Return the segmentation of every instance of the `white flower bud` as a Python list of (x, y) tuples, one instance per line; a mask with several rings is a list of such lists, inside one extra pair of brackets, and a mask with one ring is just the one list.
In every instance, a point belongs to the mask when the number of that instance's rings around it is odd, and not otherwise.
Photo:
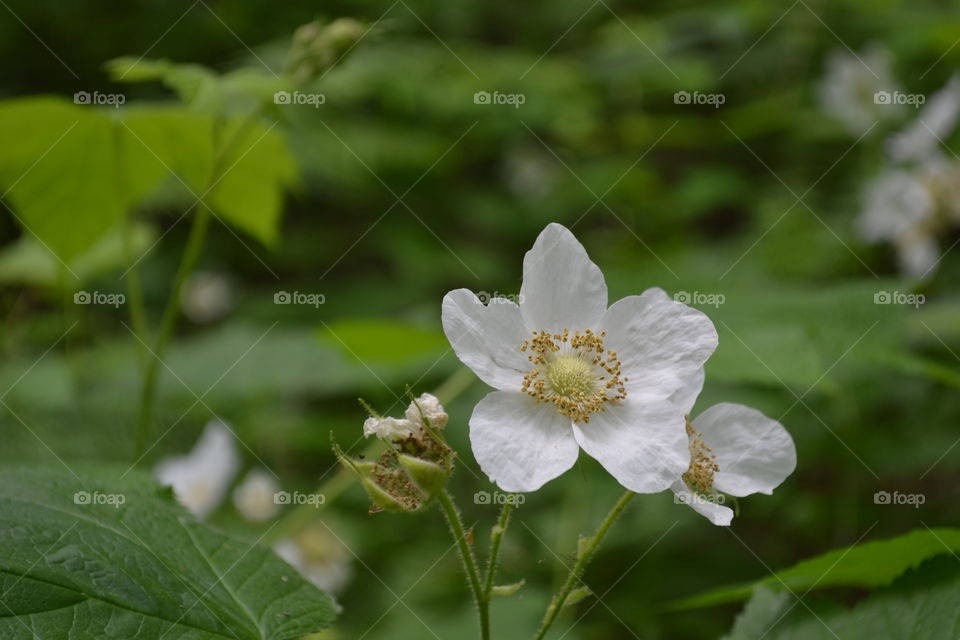
[(429, 425), (435, 429), (440, 429), (444, 428), (448, 421), (448, 415), (436, 397), (428, 393), (424, 393), (411, 403), (407, 409), (405, 415), (407, 420), (414, 424), (421, 424), (423, 416), (429, 421)]

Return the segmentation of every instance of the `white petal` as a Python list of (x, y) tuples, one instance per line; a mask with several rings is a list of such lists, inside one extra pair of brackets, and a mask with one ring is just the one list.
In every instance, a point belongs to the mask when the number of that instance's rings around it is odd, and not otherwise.
[(702, 413), (692, 423), (694, 430), (702, 434), (704, 443), (713, 449), (720, 470), (714, 475), (714, 486), (717, 490), (734, 496), (741, 497), (755, 493), (770, 494), (796, 467), (796, 450), (791, 436), (780, 423), (767, 417), (757, 410), (739, 404), (722, 403), (713, 406)]
[[(675, 501), (689, 506), (697, 512), (709, 519), (714, 525), (721, 526), (728, 526), (731, 524), (734, 514), (733, 510), (723, 505), (698, 496), (692, 493), (680, 479), (670, 487), (675, 496)], [(718, 496), (717, 499), (722, 499), (723, 496)]]
[(520, 307), (525, 324), (529, 329), (557, 332), (567, 328), (573, 331), (594, 328), (607, 306), (607, 287), (600, 269), (590, 260), (584, 248), (567, 228), (552, 222), (539, 235), (533, 247), (525, 256), (523, 264), (523, 280), (521, 290)]
[(703, 384), (699, 380), (704, 363), (716, 349), (718, 337), (712, 322), (705, 314), (682, 303), (670, 300), (659, 289), (651, 289), (638, 296), (629, 296), (618, 301), (607, 310), (600, 323), (600, 329), (607, 332), (606, 347), (617, 352), (624, 374), (628, 379), (626, 386), (629, 394), (634, 393), (663, 398), (680, 391), (677, 397), (682, 403), (681, 410), (687, 412)]
[(472, 450), (483, 471), (503, 490), (515, 492), (535, 491), (548, 481), (570, 469), (577, 460), (579, 449), (573, 435), (569, 418), (558, 413), (551, 403), (537, 403), (527, 394), (496, 391), (489, 394), (477, 404), (469, 422)]
[(581, 447), (594, 458), (626, 488), (638, 493), (654, 493), (666, 489), (688, 469), (690, 457), (683, 413), (667, 401), (647, 402), (633, 401), (628, 397), (624, 404), (592, 415), (589, 423), (574, 423), (574, 434)]
[(445, 333), (459, 359), (487, 384), (498, 389), (517, 391), (521, 388), (524, 373), (531, 367), (526, 357), (519, 349), (529, 336), (522, 320), (520, 311), (516, 304), (503, 298), (492, 299), (489, 305), (485, 305), (468, 289), (459, 289), (448, 293), (444, 298), (442, 308), (442, 322)]
[(689, 415), (703, 387), (705, 379), (705, 369), (702, 367), (689, 376), (681, 387), (670, 396), (670, 401), (678, 407), (685, 414)]
[(222, 502), (237, 471), (240, 463), (233, 435), (223, 422), (213, 420), (207, 424), (201, 437), (189, 455), (164, 459), (157, 464), (154, 474), (160, 483), (172, 487), (179, 501), (199, 519), (203, 519)]

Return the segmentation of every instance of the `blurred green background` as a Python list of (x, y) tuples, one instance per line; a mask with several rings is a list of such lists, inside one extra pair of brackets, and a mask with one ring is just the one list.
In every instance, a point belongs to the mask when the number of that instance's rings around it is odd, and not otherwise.
[[(519, 291), (522, 256), (547, 222), (571, 227), (607, 277), (612, 301), (656, 285), (687, 299), (714, 319), (721, 340), (695, 413), (721, 401), (745, 402), (782, 421), (797, 442), (798, 469), (774, 495), (744, 499), (731, 529), (718, 528), (665, 494), (638, 498), (584, 578), (598, 596), (567, 610), (554, 638), (714, 638), (729, 630), (738, 605), (665, 614), (664, 603), (728, 583), (749, 581), (836, 546), (954, 523), (959, 490), (960, 258), (956, 228), (940, 230), (937, 272), (918, 282), (900, 276), (892, 247), (866, 244), (855, 231), (865, 185), (889, 164), (884, 141), (916, 117), (912, 110), (882, 121), (864, 135), (852, 134), (818, 99), (829, 57), (879, 44), (891, 53), (891, 70), (905, 91), (929, 95), (945, 85), (960, 63), (960, 23), (935, 2), (694, 2), (536, 1), (513, 5), (470, 1), (281, 3), (258, 1), (79, 3), (9, 1), (0, 10), (1, 98), (122, 91), (128, 104), (174, 102), (174, 93), (158, 83), (114, 84), (102, 64), (121, 55), (200, 63), (222, 73), (241, 68), (280, 72), (295, 28), (314, 19), (355, 18), (365, 35), (337, 65), (307, 86), (326, 101), (265, 114), (297, 165), (274, 243), (215, 219), (198, 265), (217, 289), (212, 311), (181, 320), (161, 374), (155, 437), (172, 427), (141, 464), (190, 450), (212, 412), (229, 422), (242, 440), (246, 468), (269, 466), (288, 489), (312, 490), (336, 471), (330, 438), (360, 451), (361, 396), (385, 415), (402, 413), (404, 384), (419, 392), (434, 390), (460, 368), (440, 330), (440, 300), (455, 287), (508, 295)], [(139, 388), (137, 350), (126, 307), (73, 305), (74, 291), (123, 292), (128, 261), (114, 245), (70, 278), (7, 211), (0, 218), (0, 293), (4, 314), (0, 367), (0, 458), (28, 463), (130, 462)], [(317, 514), (336, 534), (353, 575), (337, 595), (345, 610), (330, 638), (405, 638), (470, 636), (475, 624), (456, 558), (437, 510), (420, 516), (368, 515), (366, 495), (355, 485)], [(528, 638), (574, 552), (576, 535), (591, 530), (620, 493), (617, 484), (584, 454), (574, 470), (526, 498), (505, 540), (502, 583), (527, 578), (519, 597), (494, 602), (495, 638)], [(190, 230), (181, 198), (161, 195), (136, 208), (148, 250), (139, 265), (149, 317), (156, 323)], [(472, 406), (488, 390), (476, 380), (449, 405), (448, 439), (461, 455), (452, 486), (483, 550), (497, 509), (472, 503), (473, 492), (494, 490), (470, 455), (466, 425)], [(925, 494), (922, 507), (873, 504), (879, 490)], [(254, 537), (264, 529), (244, 523), (228, 501), (213, 522)], [(323, 294), (319, 306), (273, 304), (279, 291)], [(923, 305), (875, 304), (877, 292), (924, 295)], [(522, 105), (476, 103), (474, 95), (481, 92), (522, 95)], [(677, 91), (724, 96), (722, 105), (676, 103)], [(70, 181), (71, 166), (50, 167), (49, 190)], [(943, 153), (953, 163), (953, 136), (943, 135)], [(0, 145), (32, 133), (12, 127)]]

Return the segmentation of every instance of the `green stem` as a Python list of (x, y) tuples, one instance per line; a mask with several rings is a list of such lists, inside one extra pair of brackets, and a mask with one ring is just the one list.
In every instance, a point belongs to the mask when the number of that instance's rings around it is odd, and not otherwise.
[(120, 195), (124, 212), (124, 218), (122, 226), (122, 248), (125, 262), (128, 266), (129, 271), (126, 278), (127, 293), (130, 300), (129, 311), (133, 330), (137, 338), (138, 361), (142, 374), (148, 362), (149, 353), (146, 347), (149, 332), (138, 264), (134, 261), (133, 248), (134, 214), (127, 193), (127, 184), (123, 151), (121, 124), (117, 121), (113, 125), (113, 134), (115, 149), (117, 190)]
[[(200, 256), (210, 222), (212, 211), (205, 199), (206, 192), (213, 189), (227, 170), (226, 163), (255, 122), (259, 116), (259, 110), (252, 112), (236, 129), (226, 143), (218, 147), (208, 186), (195, 205), (196, 209), (187, 242), (176, 273), (168, 301), (164, 310), (157, 338), (147, 363), (142, 384), (135, 454), (135, 461), (139, 461), (144, 454), (151, 427), (157, 390), (159, 367), (171, 338), (181, 309), (181, 294), (184, 283), (195, 268)], [(222, 123), (217, 123), (214, 132), (214, 139), (216, 143)]]
[(486, 576), (483, 593), (488, 601), (491, 597), (501, 542), (509, 523), (510, 516), (514, 495), (510, 494), (504, 504), (497, 523), (492, 529), (491, 534), (491, 545)]
[(482, 640), (489, 640), (490, 636), (489, 621), (489, 602), (482, 590), (476, 560), (471, 547), (466, 538), (466, 532), (460, 514), (448, 492), (444, 490), (439, 494), (438, 499), (458, 548), (467, 578), (468, 584), (472, 592), (477, 605), (480, 624), (480, 634)]
[(607, 515), (591, 538), (589, 538), (583, 548), (578, 541), (578, 555), (576, 563), (570, 571), (564, 584), (549, 606), (542, 623), (535, 636), (534, 640), (542, 640), (562, 609), (564, 604), (614, 522), (619, 517), (636, 494), (627, 490)]

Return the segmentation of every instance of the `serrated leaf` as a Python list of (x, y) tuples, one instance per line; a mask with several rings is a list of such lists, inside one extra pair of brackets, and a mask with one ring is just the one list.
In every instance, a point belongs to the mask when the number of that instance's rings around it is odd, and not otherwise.
[(857, 546), (837, 549), (800, 563), (753, 583), (724, 587), (672, 603), (668, 608), (672, 610), (687, 609), (739, 601), (749, 598), (754, 589), (760, 586), (775, 588), (787, 587), (802, 592), (809, 588), (821, 589), (842, 586), (868, 588), (887, 585), (904, 572), (931, 557), (960, 550), (960, 529), (937, 528), (916, 530), (904, 535), (886, 540), (865, 542)]
[(525, 584), (525, 579), (515, 583), (504, 585), (499, 585), (493, 586), (491, 591), (492, 595), (501, 596), (511, 596), (518, 592)]
[(254, 541), (239, 541), (199, 524), (164, 490), (137, 471), (120, 480), (123, 469), (84, 471), (78, 477), (65, 470), (1, 468), (0, 473), (0, 590), (6, 610), (0, 618), (0, 637), (12, 640), (45, 637), (72, 640), (98, 638), (292, 640), (329, 626), (338, 609), (331, 598), (299, 576), (295, 570)]

